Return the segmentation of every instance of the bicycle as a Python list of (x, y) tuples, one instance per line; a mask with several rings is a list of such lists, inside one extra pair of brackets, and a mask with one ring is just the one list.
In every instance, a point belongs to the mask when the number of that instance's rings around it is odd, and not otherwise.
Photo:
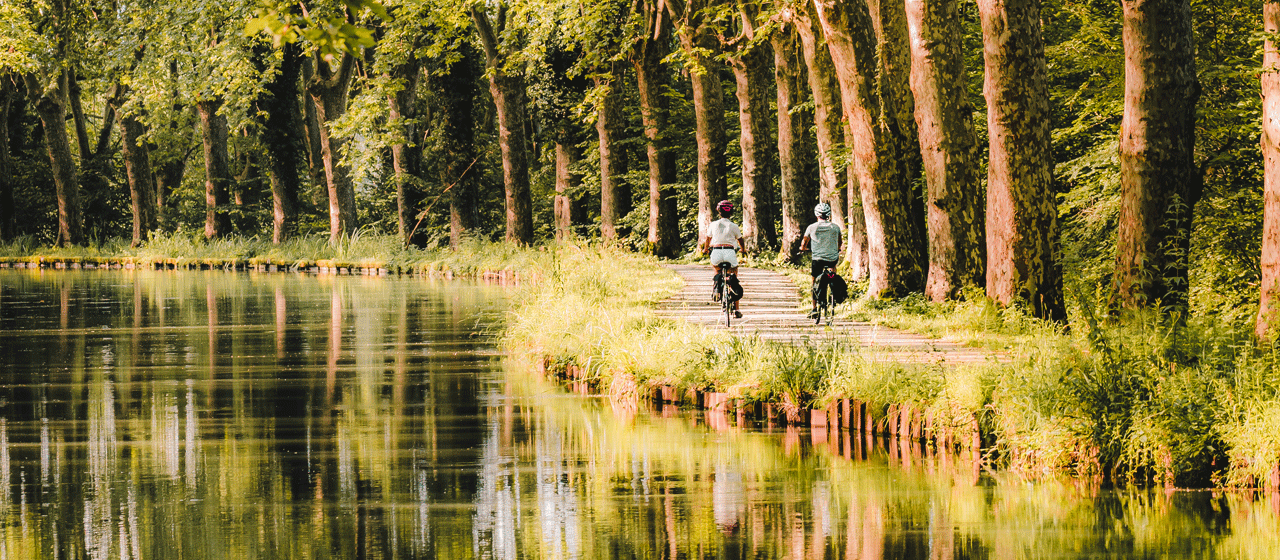
[(836, 305), (831, 282), (836, 275), (834, 267), (826, 266), (814, 280), (811, 291), (812, 297), (817, 305), (817, 312), (815, 325), (820, 325), (825, 317), (827, 326), (832, 326)]
[(720, 279), (717, 294), (717, 298), (721, 305), (722, 311), (725, 315), (725, 326), (730, 328), (732, 319), (734, 315), (734, 307), (731, 295), (731, 290), (729, 286), (729, 280), (730, 276), (728, 263), (722, 263), (716, 266)]

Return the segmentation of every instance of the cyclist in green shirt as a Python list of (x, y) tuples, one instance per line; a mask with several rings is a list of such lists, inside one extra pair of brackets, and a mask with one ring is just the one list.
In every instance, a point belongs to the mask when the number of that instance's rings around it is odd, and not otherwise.
[[(800, 251), (811, 251), (811, 277), (816, 280), (826, 267), (834, 268), (838, 262), (841, 251), (843, 236), (840, 226), (831, 221), (832, 208), (828, 203), (822, 202), (815, 207), (814, 212), (818, 220), (807, 228), (801, 243)], [(817, 301), (814, 301), (810, 318), (817, 317)]]

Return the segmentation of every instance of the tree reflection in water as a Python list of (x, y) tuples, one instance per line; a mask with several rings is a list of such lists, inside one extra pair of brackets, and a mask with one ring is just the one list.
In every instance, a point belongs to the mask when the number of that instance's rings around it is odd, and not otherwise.
[(1080, 481), (1027, 483), (1007, 475), (982, 474), (970, 458), (932, 454), (909, 442), (881, 442), (836, 431), (737, 426), (730, 416), (673, 410), (652, 414), (577, 395), (532, 377), (528, 368), (499, 360), (485, 331), (509, 295), (505, 289), (407, 279), (210, 273), (0, 271), (0, 488), (0, 558), (547, 558), (804, 558), (1056, 558), (1094, 555), (1270, 558), (1280, 537), (1280, 498), (1230, 492), (1113, 491)]

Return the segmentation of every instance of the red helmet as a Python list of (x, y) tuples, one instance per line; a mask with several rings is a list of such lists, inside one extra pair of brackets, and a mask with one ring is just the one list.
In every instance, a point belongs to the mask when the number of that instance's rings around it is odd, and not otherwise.
[(732, 213), (734, 210), (734, 204), (727, 200), (722, 200), (716, 205), (716, 209), (721, 212), (728, 213)]

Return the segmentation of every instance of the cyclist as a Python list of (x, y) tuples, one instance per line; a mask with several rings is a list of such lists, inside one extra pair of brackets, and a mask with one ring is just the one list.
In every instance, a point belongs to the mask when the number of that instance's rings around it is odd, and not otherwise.
[[(800, 251), (811, 251), (811, 275), (815, 282), (827, 267), (835, 268), (841, 252), (843, 236), (840, 226), (831, 221), (832, 207), (825, 201), (815, 206), (814, 213), (818, 220), (807, 228), (801, 243)], [(816, 293), (809, 318), (814, 318), (818, 316)]]
[[(732, 302), (735, 318), (741, 318), (738, 303), (742, 293), (741, 286), (737, 281), (736, 276), (738, 265), (736, 253), (743, 245), (740, 227), (730, 220), (735, 206), (728, 200), (722, 200), (715, 206), (721, 218), (711, 223), (704, 238), (700, 243), (703, 253), (709, 253), (712, 267), (716, 272), (716, 289), (712, 298), (719, 294), (719, 283), (727, 280), (731, 289), (735, 291), (737, 296)], [(727, 265), (728, 279), (721, 279), (718, 268), (722, 263)]]

